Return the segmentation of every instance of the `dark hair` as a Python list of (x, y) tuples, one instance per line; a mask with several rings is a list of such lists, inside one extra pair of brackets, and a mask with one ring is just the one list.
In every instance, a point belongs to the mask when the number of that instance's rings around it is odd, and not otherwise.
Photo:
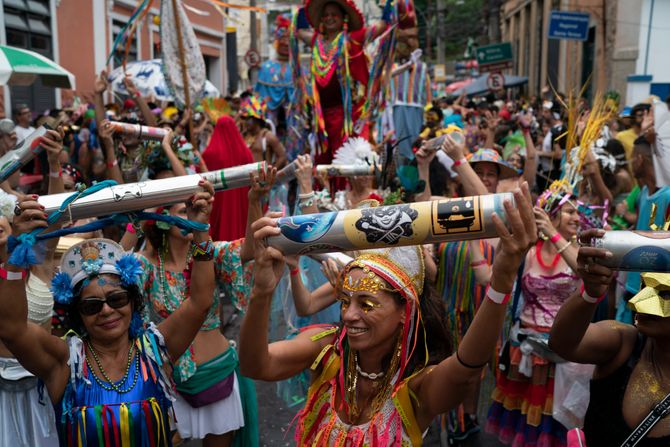
[[(67, 324), (67, 328), (73, 330), (78, 334), (82, 335), (86, 333), (82, 318), (77, 308), (77, 305), (81, 298), (81, 294), (85, 281), (81, 281), (75, 288), (73, 292), (74, 296), (71, 304), (65, 307), (65, 315)], [(133, 312), (137, 312), (141, 313), (144, 307), (144, 298), (137, 283), (129, 286), (120, 286), (128, 292)]]
[(339, 10), (343, 17), (347, 16), (346, 11), (342, 5), (337, 2), (333, 1), (329, 1), (324, 4), (323, 9), (320, 16), (319, 17), (320, 20), (322, 16), (326, 6), (331, 5), (336, 6)]
[(634, 141), (633, 152), (634, 154), (638, 154), (651, 160), (653, 151), (651, 146), (649, 142), (647, 141), (645, 136), (640, 136)]
[[(403, 378), (407, 378), (426, 365), (436, 365), (453, 353), (452, 339), (448, 327), (446, 311), (442, 300), (428, 279), (425, 277), (423, 291), (419, 298), (421, 319), (421, 325), (415, 333), (412, 327), (410, 331), (417, 334), (416, 348), (406, 367)], [(389, 352), (382, 360), (382, 370), (388, 370), (394, 352)], [(406, 300), (396, 291), (393, 296), (396, 303), (399, 307), (404, 308)], [(341, 332), (344, 324), (340, 320), (338, 332)], [(424, 347), (427, 346), (427, 357)]]
[(444, 196), (446, 192), (450, 177), (448, 170), (437, 158), (434, 158), (429, 165), (429, 182), (432, 194), (438, 196)]

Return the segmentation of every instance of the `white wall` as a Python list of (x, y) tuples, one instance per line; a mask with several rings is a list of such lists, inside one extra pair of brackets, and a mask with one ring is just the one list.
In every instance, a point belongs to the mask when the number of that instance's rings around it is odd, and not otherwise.
[[(636, 74), (648, 74), (653, 76), (652, 82), (657, 83), (666, 83), (670, 82), (670, 59), (668, 55), (670, 43), (670, 28), (667, 23), (670, 23), (670, 1), (666, 0), (643, 0), (640, 19), (641, 26), (640, 26), (639, 49), (638, 58), (636, 64)], [(653, 2), (653, 16), (649, 25), (649, 12)], [(647, 40), (650, 36), (648, 58), (647, 55)], [(645, 60), (647, 67), (647, 72), (645, 73)]]

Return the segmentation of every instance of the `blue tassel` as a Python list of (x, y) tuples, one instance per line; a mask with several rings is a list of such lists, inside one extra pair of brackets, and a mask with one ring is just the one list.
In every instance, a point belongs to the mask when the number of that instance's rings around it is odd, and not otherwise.
[(134, 310), (132, 317), (129, 329), (129, 334), (131, 339), (134, 339), (140, 336), (144, 331), (144, 324), (139, 312)]

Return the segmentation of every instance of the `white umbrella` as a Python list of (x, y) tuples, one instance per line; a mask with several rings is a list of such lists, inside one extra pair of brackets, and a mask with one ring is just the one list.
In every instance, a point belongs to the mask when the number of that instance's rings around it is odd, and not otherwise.
[(0, 85), (31, 85), (39, 78), (45, 86), (68, 89), (75, 89), (75, 78), (73, 74), (51, 60), (35, 52), (14, 47), (8, 46), (0, 45)]
[[(162, 69), (161, 59), (154, 59), (150, 60), (131, 62), (127, 64), (125, 74), (122, 67), (118, 67), (109, 74), (109, 80), (112, 90), (128, 96), (127, 89), (123, 83), (126, 73), (128, 74), (139, 91), (145, 97), (152, 96), (161, 101), (172, 101), (174, 100), (166, 84)], [(219, 97), (220, 93), (216, 87), (210, 82), (206, 80), (204, 97)]]

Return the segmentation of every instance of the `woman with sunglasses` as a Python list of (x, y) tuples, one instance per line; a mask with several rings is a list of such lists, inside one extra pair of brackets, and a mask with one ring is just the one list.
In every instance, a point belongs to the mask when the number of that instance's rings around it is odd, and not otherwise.
[[(68, 314), (73, 330), (65, 340), (52, 335), (42, 327), (28, 322), (24, 280), (21, 269), (7, 264), (6, 280), (0, 282), (0, 339), (24, 367), (42, 380), (55, 407), (61, 445), (144, 445), (171, 446), (169, 413), (174, 396), (174, 385), (171, 378), (172, 359), (177, 359), (187, 349), (197, 333), (211, 305), (214, 287), (213, 253), (208, 233), (194, 232), (193, 243), (201, 250), (195, 255), (190, 284), (190, 298), (159, 325), (144, 326), (140, 315), (143, 299), (138, 281), (142, 272), (140, 264), (134, 256), (125, 254), (121, 246), (110, 240), (96, 239), (85, 241), (72, 247), (64, 254), (60, 271), (52, 280), (54, 299), (68, 305)], [(18, 204), (22, 211), (14, 220), (12, 235), (16, 236), (47, 225), (44, 210), (34, 196), (29, 196)], [(206, 224), (214, 192), (210, 183), (202, 182), (203, 191), (196, 194), (188, 206), (187, 215), (191, 220)]]

